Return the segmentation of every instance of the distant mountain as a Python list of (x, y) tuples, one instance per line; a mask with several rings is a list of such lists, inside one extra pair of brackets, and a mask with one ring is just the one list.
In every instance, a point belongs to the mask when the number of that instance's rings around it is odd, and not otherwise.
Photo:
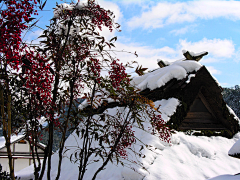
[(238, 85), (234, 86), (236, 87), (230, 88), (222, 88), (224, 89), (222, 94), (223, 96), (224, 101), (228, 104), (228, 106), (232, 108), (232, 109), (239, 118), (240, 118), (240, 86)]
[[(53, 136), (53, 150), (54, 152), (59, 149), (60, 142), (62, 137), (62, 132), (57, 129), (57, 127), (54, 131)], [(45, 129), (41, 131), (41, 137), (39, 137), (41, 143), (45, 144), (45, 146), (48, 142), (48, 128), (46, 127)], [(68, 128), (66, 134), (66, 138), (74, 131), (76, 124), (76, 122), (74, 122), (74, 118), (70, 118), (69, 125), (68, 123)], [(76, 115), (77, 109), (77, 107), (85, 100), (83, 99), (76, 99), (73, 103), (71, 114), (70, 116), (73, 115), (73, 116)], [(68, 107), (65, 107), (64, 109), (65, 113), (58, 118), (60, 123), (62, 124), (67, 116), (68, 111)]]

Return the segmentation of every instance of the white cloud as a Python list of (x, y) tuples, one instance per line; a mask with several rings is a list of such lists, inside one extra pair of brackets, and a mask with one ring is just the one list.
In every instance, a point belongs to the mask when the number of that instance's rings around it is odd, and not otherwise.
[(133, 61), (137, 61), (139, 65), (143, 65), (142, 66), (150, 69), (154, 69), (158, 68), (157, 61), (157, 59), (162, 59), (170, 61), (176, 60), (175, 55), (177, 54), (176, 53), (175, 49), (173, 49), (167, 46), (160, 48), (156, 49), (149, 46), (142, 46), (138, 44), (131, 43), (127, 44), (123, 44), (118, 42), (116, 44), (116, 49), (134, 53), (136, 50), (136, 52), (138, 55), (138, 57), (130, 53), (118, 52), (115, 54), (117, 58), (118, 58), (122, 61), (121, 62), (125, 63)]
[(30, 32), (31, 33), (26, 34), (25, 38), (24, 39), (27, 43), (38, 44), (40, 43), (38, 42), (44, 40), (42, 38), (38, 38), (41, 34), (42, 36), (43, 30), (38, 29), (38, 30)]
[(212, 63), (219, 62), (220, 60), (221, 59), (214, 57), (216, 58), (212, 57), (207, 57), (210, 55), (205, 56), (205, 57), (201, 59), (201, 63), (203, 64)]
[(234, 54), (234, 61), (236, 62), (240, 62), (240, 46)]
[(223, 39), (225, 40), (217, 39), (207, 39), (205, 38), (200, 41), (196, 42), (188, 42), (185, 40), (180, 40), (179, 43), (180, 49), (185, 49), (189, 51), (198, 52), (206, 51), (210, 54), (216, 57), (216, 58), (220, 57), (229, 58), (233, 56), (235, 51), (235, 48), (233, 43), (232, 40)]
[(179, 35), (186, 34), (188, 32), (192, 32), (196, 31), (196, 29), (197, 25), (189, 25), (182, 28), (178, 29), (177, 29), (170, 31), (170, 33), (176, 35), (176, 36)]
[(165, 60), (171, 62), (184, 58), (182, 51), (183, 49), (197, 53), (204, 51), (208, 51), (210, 53), (199, 62), (202, 64), (210, 64), (212, 65), (207, 67), (212, 74), (221, 74), (221, 71), (214, 68), (214, 63), (218, 63), (218, 62), (226, 59), (232, 56), (234, 56), (235, 52), (234, 44), (231, 40), (211, 39), (207, 39), (205, 38), (197, 42), (190, 42), (186, 40), (180, 40), (178, 45), (174, 48), (169, 47), (167, 46), (159, 48), (155, 48), (148, 46), (143, 46), (139, 44), (133, 43), (125, 43), (125, 44), (117, 42), (116, 45), (116, 49), (134, 53), (136, 51), (138, 55), (138, 59), (132, 54), (126, 53), (120, 52), (122, 53), (115, 53), (116, 57), (120, 59), (124, 63), (132, 61), (136, 61), (142, 66), (150, 69), (150, 70), (158, 68), (157, 59)]
[(240, 1), (190, 1), (188, 2), (178, 2), (174, 3), (160, 2), (155, 6), (154, 6), (148, 11), (144, 11), (140, 16), (136, 16), (130, 19), (128, 23), (127, 23), (129, 27), (133, 29), (140, 27), (145, 29), (150, 28), (160, 28), (166, 25), (175, 23), (192, 22), (198, 18), (203, 19), (210, 19), (222, 17), (232, 20), (240, 20)]
[(140, 18), (136, 16), (134, 17), (127, 23), (129, 27), (133, 28), (138, 27), (142, 27), (146, 29), (151, 27), (152, 28), (159, 28), (164, 26), (166, 17), (170, 20), (173, 15), (173, 17), (180, 12), (177, 12), (182, 9), (181, 7), (183, 3), (178, 3), (174, 4), (168, 3), (158, 3), (156, 6), (152, 7), (151, 11), (143, 12)]
[(208, 66), (206, 67), (211, 74), (221, 74), (221, 71), (220, 71), (216, 69), (212, 66)]

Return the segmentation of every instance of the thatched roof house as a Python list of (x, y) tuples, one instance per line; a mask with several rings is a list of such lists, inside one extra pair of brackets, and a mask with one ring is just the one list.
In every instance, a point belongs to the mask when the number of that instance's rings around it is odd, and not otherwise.
[[(205, 66), (203, 66), (196, 61), (201, 59), (195, 57), (208, 54), (205, 52), (201, 53), (193, 57), (189, 57), (195, 60), (188, 60), (187, 54), (192, 54), (185, 50), (185, 59), (177, 61), (168, 66), (162, 61), (158, 63), (161, 68), (139, 77), (133, 80), (138, 87), (142, 89), (141, 94), (154, 101), (171, 98), (175, 98), (180, 101), (181, 105), (177, 107), (176, 111), (170, 118), (168, 124), (173, 128), (177, 130), (201, 130), (206, 135), (210, 135), (216, 131), (227, 137), (231, 137), (239, 131), (239, 120), (232, 110), (227, 105), (224, 101), (221, 93), (222, 89), (221, 87), (208, 71)], [(169, 77), (171, 78), (166, 78), (165, 76)], [(153, 81), (150, 79), (156, 79)]]

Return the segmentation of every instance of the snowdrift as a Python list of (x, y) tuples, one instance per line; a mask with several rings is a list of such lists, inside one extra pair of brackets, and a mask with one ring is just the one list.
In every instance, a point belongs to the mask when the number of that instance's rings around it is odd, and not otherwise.
[[(107, 168), (98, 174), (97, 179), (100, 180), (177, 180), (202, 180), (212, 178), (215, 180), (229, 179), (228, 180), (240, 179), (240, 176), (231, 176), (240, 172), (240, 160), (228, 156), (228, 151), (239, 138), (240, 140), (240, 133), (236, 134), (231, 140), (223, 137), (203, 137), (205, 136), (198, 137), (184, 134), (180, 132), (173, 133), (171, 145), (160, 141), (157, 137), (140, 130), (135, 130), (141, 140), (154, 146), (157, 150), (152, 151), (144, 149), (145, 158), (137, 158), (147, 170), (144, 170), (140, 167), (132, 165), (131, 167), (135, 169), (135, 171), (127, 167), (130, 165), (128, 161), (123, 161), (125, 166), (123, 166), (114, 162), (114, 164), (109, 163), (106, 167)], [(75, 148), (76, 151), (79, 141), (78, 136), (74, 133), (66, 140), (66, 147), (73, 149), (65, 153), (62, 165), (62, 170), (60, 179), (64, 180), (69, 179), (77, 179), (78, 175), (78, 164), (71, 163), (69, 158)], [(84, 178), (87, 180), (92, 178), (94, 170), (96, 170), (100, 165), (100, 163), (90, 164)], [(58, 154), (57, 153), (53, 155), (52, 171), (52, 178), (55, 179), (57, 171)], [(22, 179), (30, 179), (29, 170), (31, 167), (16, 174), (17, 176), (21, 175)], [(133, 148), (137, 149), (140, 145), (136, 144)], [(131, 159), (135, 159), (130, 153), (129, 158)], [(220, 176), (222, 174), (227, 174), (229, 175)], [(213, 178), (218, 175), (219, 177)]]

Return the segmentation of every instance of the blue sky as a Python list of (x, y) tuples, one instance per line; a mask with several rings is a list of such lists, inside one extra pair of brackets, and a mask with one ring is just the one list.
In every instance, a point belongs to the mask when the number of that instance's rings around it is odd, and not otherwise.
[[(133, 55), (126, 53), (118, 53), (117, 56), (124, 62), (136, 60), (141, 65), (150, 69), (157, 69), (157, 59), (173, 61), (183, 58), (182, 51), (183, 49), (198, 53), (204, 51), (208, 51), (209, 55), (205, 56), (200, 62), (207, 67), (210, 72), (218, 81), (222, 87), (232, 87), (240, 83), (240, 1), (179, 1), (175, 0), (167, 1), (157, 0), (153, 1), (149, 0), (99, 0), (98, 3), (104, 7), (113, 11), (116, 16), (116, 20), (121, 26), (122, 32), (116, 32), (110, 33), (107, 31), (103, 30), (103, 34), (108, 38), (117, 36), (118, 40), (115, 47), (119, 50), (124, 50), (138, 53), (139, 57), (137, 58)], [(39, 13), (40, 20), (38, 24), (41, 28), (49, 24), (49, 19), (53, 16), (52, 9), (56, 4), (54, 0), (48, 0), (45, 9), (50, 11), (44, 11)], [(41, 33), (41, 29), (35, 29), (26, 36), (27, 40), (34, 39)], [(65, 2), (58, 0), (59, 4)], [(81, 0), (81, 2), (86, 2), (86, 0)]]

